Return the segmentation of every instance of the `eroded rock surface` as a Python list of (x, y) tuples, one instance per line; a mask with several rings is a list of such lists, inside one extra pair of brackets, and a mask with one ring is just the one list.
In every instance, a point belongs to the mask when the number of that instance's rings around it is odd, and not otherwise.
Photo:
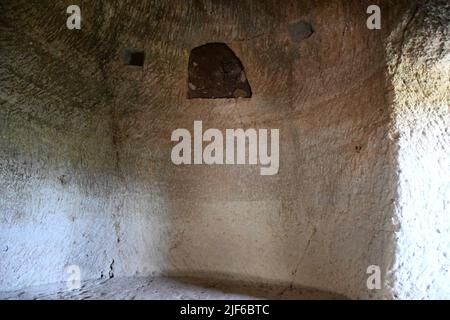
[[(382, 30), (368, 30), (366, 9), (373, 1), (348, 0), (328, 1), (267, 0), (217, 1), (81, 1), (82, 30), (68, 30), (65, 25), (67, 2), (2, 1), (0, 13), (0, 266), (0, 291), (67, 280), (66, 266), (79, 265), (84, 280), (174, 273), (258, 283), (274, 281), (339, 293), (352, 298), (448, 297), (448, 205), (448, 126), (448, 1), (376, 1), (382, 8)], [(179, 128), (191, 128), (194, 120), (202, 120), (205, 128), (280, 128), (280, 174), (261, 178), (258, 166), (174, 166), (170, 159), (172, 131)], [(209, 97), (248, 97), (252, 99), (187, 99), (187, 90), (192, 97), (212, 83), (189, 82), (190, 51), (211, 42), (225, 43), (243, 63), (213, 64), (226, 91), (215, 91)], [(141, 68), (125, 64), (121, 57), (122, 48), (137, 48), (146, 54)], [(367, 290), (367, 269), (372, 264), (380, 267), (384, 283), (381, 290)], [(303, 40), (309, 32), (288, 33), (291, 21), (308, 21), (314, 29), (314, 35)], [(224, 79), (243, 80), (243, 69), (252, 87), (228, 86)]]

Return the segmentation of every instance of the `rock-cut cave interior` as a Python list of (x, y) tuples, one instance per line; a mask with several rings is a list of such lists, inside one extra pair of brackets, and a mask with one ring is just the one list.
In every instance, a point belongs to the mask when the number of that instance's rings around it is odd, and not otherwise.
[(45, 1), (5, 0), (0, 2), (0, 300), (14, 299), (450, 299), (450, 3), (446, 0), (330, 0), (243, 0)]

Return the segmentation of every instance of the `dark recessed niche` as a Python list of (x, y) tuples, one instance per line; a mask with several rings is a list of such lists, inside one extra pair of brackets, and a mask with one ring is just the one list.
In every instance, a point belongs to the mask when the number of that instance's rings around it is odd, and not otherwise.
[(136, 49), (125, 48), (122, 52), (122, 60), (125, 65), (139, 66), (143, 67), (145, 59), (145, 55), (144, 51)]
[(225, 43), (209, 43), (192, 49), (189, 57), (188, 74), (188, 99), (200, 98), (205, 99), (232, 98), (251, 98), (252, 94), (251, 88), (246, 76), (243, 65), (240, 60), (230, 48)]
[(289, 35), (292, 41), (297, 42), (299, 42), (310, 37), (314, 32), (313, 28), (312, 27), (309, 23), (303, 21), (299, 21), (294, 23), (289, 24), (288, 29)]

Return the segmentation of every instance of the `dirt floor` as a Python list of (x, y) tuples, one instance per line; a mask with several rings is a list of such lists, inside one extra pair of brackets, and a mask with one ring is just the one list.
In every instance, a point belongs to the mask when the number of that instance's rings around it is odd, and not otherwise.
[(96, 300), (100, 299), (113, 300), (117, 299), (126, 300), (148, 300), (183, 299), (209, 299), (226, 300), (243, 299), (247, 300), (272, 298), (277, 299), (345, 299), (345, 297), (334, 294), (313, 289), (297, 288), (289, 286), (281, 287), (270, 287), (266, 285), (253, 285), (241, 284), (225, 285), (217, 281), (211, 281), (207, 283), (185, 278), (170, 278), (160, 277), (152, 278), (146, 277), (139, 278), (116, 278), (104, 280), (84, 281), (80, 289), (68, 290), (65, 283), (32, 287), (16, 291), (0, 293), (0, 300), (57, 300), (61, 299), (76, 300)]

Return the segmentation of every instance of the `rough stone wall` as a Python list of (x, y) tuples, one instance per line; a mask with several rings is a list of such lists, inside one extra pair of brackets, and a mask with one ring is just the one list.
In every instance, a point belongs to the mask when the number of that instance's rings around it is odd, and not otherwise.
[[(118, 267), (128, 274), (164, 273), (257, 282), (271, 282), (314, 287), (338, 292), (353, 297), (390, 297), (390, 290), (369, 292), (366, 287), (366, 268), (374, 263), (387, 272), (392, 261), (394, 228), (391, 222), (395, 193), (395, 154), (388, 133), (390, 118), (386, 90), (384, 38), (389, 34), (389, 23), (401, 8), (386, 3), (386, 29), (381, 31), (369, 31), (366, 26), (366, 9), (370, 3), (356, 1), (286, 2), (281, 6), (275, 1), (203, 2), (148, 2), (123, 10), (116, 9), (123, 32), (118, 38), (117, 51), (122, 46), (142, 48), (148, 54), (144, 69), (132, 69), (115, 60), (109, 65), (110, 74), (115, 75), (115, 101), (118, 117), (119, 171), (124, 180), (121, 228), (124, 232), (119, 251)], [(205, 128), (281, 128), (280, 174), (270, 177), (261, 177), (257, 166), (175, 166), (170, 162), (171, 132), (178, 128), (192, 129), (194, 120), (202, 120)], [(251, 100), (187, 100), (187, 68), (190, 49), (214, 41), (226, 42), (242, 61), (254, 94)], [(299, 44), (289, 37), (289, 25), (300, 20), (310, 22), (316, 32)]]
[(0, 12), (0, 201), (0, 290), (6, 290), (67, 279), (65, 266), (79, 264), (84, 278), (98, 278), (102, 273), (107, 276), (115, 253), (116, 241), (111, 204), (115, 188), (115, 154), (112, 141), (112, 119), (108, 99), (108, 89), (105, 85), (99, 57), (92, 54), (92, 47), (76, 33), (69, 33), (65, 26), (65, 6), (60, 3), (33, 1), (2, 1)]
[[(425, 38), (436, 25), (442, 25), (442, 14), (430, 13), (440, 23), (424, 23), (425, 36), (402, 32), (405, 22), (399, 19), (410, 7), (409, 1), (382, 1), (383, 27), (379, 32), (366, 29), (366, 9), (373, 1), (263, 1), (79, 1), (83, 16), (82, 31), (69, 31), (65, 27), (67, 1), (9, 1), (1, 3), (0, 26), (1, 109), (0, 114), (1, 234), (0, 289), (6, 289), (67, 279), (63, 272), (65, 264), (79, 264), (85, 279), (114, 276), (173, 274), (305, 286), (341, 293), (353, 298), (404, 297), (421, 272), (404, 266), (428, 239), (416, 239), (418, 213), (412, 198), (444, 222), (448, 196), (445, 174), (434, 174), (435, 162), (447, 173), (445, 131), (434, 131), (436, 121), (443, 130), (448, 121), (444, 75), (437, 71), (447, 66), (448, 55)], [(178, 128), (192, 129), (194, 120), (202, 120), (205, 128), (280, 128), (280, 174), (261, 177), (257, 166), (175, 166), (170, 162), (171, 132)], [(190, 49), (209, 42), (224, 42), (237, 54), (244, 66), (253, 94), (252, 99), (187, 100), (187, 69)], [(122, 48), (143, 49), (147, 60), (142, 68), (122, 64), (120, 57)], [(383, 271), (384, 290), (369, 292), (366, 287), (368, 265), (379, 265)], [(303, 41), (289, 37), (290, 24), (301, 20), (311, 23), (314, 33)], [(415, 78), (416, 66), (431, 76), (432, 83), (402, 84)], [(434, 252), (442, 253), (446, 239), (439, 237), (434, 250), (423, 253), (429, 266)], [(427, 151), (437, 151), (431, 165), (419, 167)], [(431, 53), (432, 64), (413, 60), (416, 51), (422, 58)], [(417, 168), (434, 176), (413, 181)], [(414, 53), (403, 50), (397, 60), (398, 43), (415, 49)], [(436, 140), (445, 148), (429, 150), (429, 143)], [(423, 108), (421, 90), (426, 90), (427, 108)], [(437, 194), (442, 195), (433, 206), (427, 201)], [(440, 272), (434, 265), (428, 279)], [(387, 65), (391, 67), (391, 77), (386, 78)], [(415, 123), (426, 129), (425, 137)], [(415, 195), (419, 192), (430, 196), (420, 198)], [(439, 36), (447, 36), (441, 26)], [(412, 87), (418, 94), (408, 94)]]
[(387, 57), (392, 83), (391, 94), (393, 113), (392, 137), (397, 141), (398, 149), (398, 187), (398, 194), (394, 219), (397, 228), (396, 235), (395, 264), (392, 271), (394, 276), (393, 291), (396, 297), (405, 299), (448, 299), (450, 295), (449, 269), (450, 227), (450, 86), (450, 6), (448, 1), (425, 1), (413, 6), (403, 17), (389, 39), (387, 50)]

